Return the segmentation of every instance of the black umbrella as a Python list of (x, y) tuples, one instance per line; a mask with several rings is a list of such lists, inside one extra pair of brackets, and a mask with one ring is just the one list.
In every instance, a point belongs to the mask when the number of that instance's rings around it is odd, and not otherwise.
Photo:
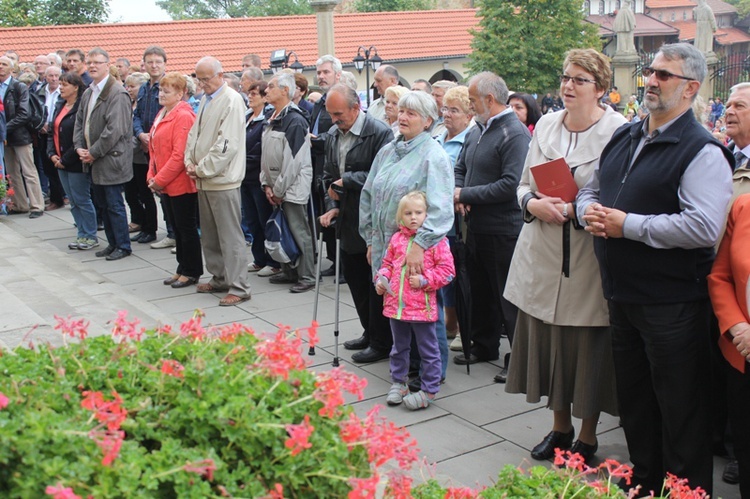
[[(462, 223), (462, 217), (457, 213), (455, 219), (456, 238), (451, 247), (451, 251), (453, 255), (456, 272), (456, 277), (454, 281), (455, 302), (457, 319), (458, 322), (464, 356), (469, 360), (471, 353), (471, 294), (469, 278), (467, 267), (467, 249), (466, 244), (463, 238)], [(466, 366), (467, 370), (467, 374), (470, 374), (470, 364), (467, 362)]]

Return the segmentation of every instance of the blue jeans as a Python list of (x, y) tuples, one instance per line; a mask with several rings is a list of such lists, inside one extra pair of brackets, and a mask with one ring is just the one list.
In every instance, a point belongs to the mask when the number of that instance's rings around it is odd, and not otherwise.
[(90, 186), (91, 181), (89, 173), (69, 172), (63, 169), (59, 169), (58, 174), (64, 190), (67, 194), (70, 202), (71, 211), (78, 230), (77, 238), (96, 239), (97, 224), (96, 217), (96, 213), (93, 202), (90, 195)]
[(93, 189), (97, 204), (101, 209), (101, 214), (105, 232), (109, 246), (130, 252), (131, 248), (127, 218), (123, 194), (125, 184), (111, 185), (100, 185), (94, 184)]
[(276, 268), (280, 268), (280, 264), (276, 262), (266, 253), (264, 244), (265, 236), (265, 226), (272, 212), (272, 207), (269, 203), (260, 185), (243, 183), (240, 189), (241, 193), (242, 213), (242, 228), (246, 239), (252, 242), (251, 249), (255, 264), (261, 267), (270, 266)]

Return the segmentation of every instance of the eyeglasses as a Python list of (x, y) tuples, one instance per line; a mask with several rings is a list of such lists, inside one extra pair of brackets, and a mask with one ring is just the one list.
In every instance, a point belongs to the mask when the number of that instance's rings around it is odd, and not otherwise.
[(671, 78), (677, 78), (689, 81), (694, 81), (695, 79), (684, 76), (671, 73), (665, 70), (655, 69), (651, 67), (643, 67), (642, 70), (642, 75), (645, 77), (649, 77), (653, 74), (656, 76), (657, 80), (664, 82), (668, 81)]
[(443, 107), (439, 111), (444, 115), (449, 114), (453, 115), (458, 114), (460, 114), (464, 112), (458, 108), (453, 107), (449, 108), (447, 107)]
[(565, 74), (559, 76), (561, 84), (567, 84), (572, 79), (577, 86), (582, 86), (588, 83), (596, 84), (595, 80), (578, 77), (573, 77)]
[(107, 61), (87, 61), (86, 64), (90, 66), (93, 65), (99, 65), (106, 64), (109, 62)]
[(198, 82), (202, 84), (206, 84), (207, 83), (212, 79), (218, 75), (218, 73), (216, 73), (212, 75), (213, 76), (197, 78)]

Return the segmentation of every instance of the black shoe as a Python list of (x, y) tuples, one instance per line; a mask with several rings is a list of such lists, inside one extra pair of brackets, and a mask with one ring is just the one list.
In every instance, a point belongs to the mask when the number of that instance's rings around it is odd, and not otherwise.
[(185, 281), (179, 280), (179, 279), (172, 283), (171, 286), (172, 288), (177, 289), (187, 287), (196, 284), (199, 278), (186, 276), (180, 276), (185, 278)]
[(491, 358), (481, 358), (475, 354), (471, 353), (468, 360), (464, 354), (460, 354), (454, 357), (454, 363), (459, 365), (474, 364), (481, 362), (485, 362), (497, 360), (497, 358), (489, 359)]
[(738, 465), (738, 460), (730, 460), (725, 466), (722, 475), (722, 480), (729, 484), (738, 484), (740, 480)]
[(335, 266), (331, 265), (328, 269), (322, 270), (320, 274), (323, 277), (330, 277), (335, 276)]
[(363, 335), (355, 340), (350, 340), (343, 343), (344, 348), (348, 350), (362, 350), (368, 347), (369, 343), (368, 338)]
[(269, 278), (269, 282), (273, 284), (297, 284), (297, 279), (288, 276), (282, 272), (278, 274), (274, 275)]
[(313, 283), (303, 282), (301, 281), (294, 284), (290, 289), (290, 293), (302, 293), (311, 290), (315, 288), (315, 284)]
[(543, 440), (543, 441), (533, 448), (531, 452), (532, 458), (536, 460), (548, 460), (554, 456), (555, 447), (564, 450), (570, 449), (575, 435), (574, 428), (568, 433), (563, 433), (555, 431), (551, 431)]
[(143, 237), (145, 234), (143, 231), (139, 232), (130, 237), (131, 242), (138, 242), (142, 236)]
[(112, 246), (108, 246), (104, 249), (96, 252), (95, 255), (97, 257), (106, 257), (113, 253), (114, 252), (116, 248)]
[(41, 211), (31, 211), (29, 215), (30, 220), (31, 219), (35, 219), (40, 217), (45, 213)]
[(116, 249), (106, 256), (106, 260), (111, 261), (118, 260), (126, 257), (130, 255), (131, 253), (130, 251), (124, 250), (120, 248), (116, 248)]
[(507, 382), (508, 373), (510, 357), (510, 353), (507, 353), (504, 358), (505, 362), (504, 367), (500, 371), (494, 378), (494, 382), (503, 384)]
[(345, 278), (342, 273), (339, 277), (338, 283), (341, 284), (346, 284), (347, 282)]
[(164, 280), (163, 283), (164, 285), (168, 285), (169, 286), (176, 282), (179, 279), (180, 275), (178, 274), (176, 274)]
[(156, 234), (154, 233), (142, 233), (141, 237), (139, 238), (138, 238), (137, 242), (141, 244), (145, 244), (150, 243), (156, 241)]
[(410, 392), (415, 393), (420, 391), (421, 389), (421, 378), (419, 377), (415, 377), (410, 382), (409, 380), (408, 385)]
[(578, 453), (584, 460), (587, 465), (590, 465), (591, 460), (594, 456), (598, 449), (598, 440), (593, 445), (587, 444), (577, 439), (572, 446), (570, 450), (571, 453)]
[(363, 350), (352, 355), (352, 361), (358, 363), (371, 363), (390, 358), (389, 357), (389, 351), (380, 351), (376, 350), (369, 346)]

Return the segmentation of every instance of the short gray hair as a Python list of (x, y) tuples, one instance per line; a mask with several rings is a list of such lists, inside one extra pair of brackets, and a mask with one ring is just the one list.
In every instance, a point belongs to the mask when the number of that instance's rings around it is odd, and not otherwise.
[(457, 87), (457, 83), (452, 81), (446, 80), (440, 80), (433, 83), (432, 82), (432, 87), (435, 88), (441, 88), (447, 90), (451, 88)]
[(329, 89), (328, 93), (329, 97), (332, 93), (340, 94), (344, 98), (347, 104), (350, 109), (360, 105), (360, 100), (358, 95), (354, 89), (347, 85), (342, 83), (339, 83), (334, 85)]
[(470, 79), (469, 86), (475, 85), (480, 97), (492, 96), (497, 102), (503, 105), (508, 102), (509, 91), (505, 81), (499, 76), (489, 71), (485, 71), (477, 74)]
[(296, 88), (296, 83), (293, 74), (285, 73), (280, 73), (273, 77), (277, 80), (277, 84), (280, 88), (282, 87), (286, 88), (290, 100), (293, 99)]
[(707, 64), (704, 56), (693, 44), (683, 43), (665, 44), (660, 48), (658, 53), (662, 54), (667, 60), (672, 61), (678, 60), (682, 62), (682, 71), (684, 76), (697, 80), (701, 85), (707, 74)]
[(256, 67), (252, 67), (242, 72), (242, 76), (256, 81), (263, 80), (263, 72), (260, 68)]
[(56, 66), (61, 67), (62, 63), (62, 60), (60, 56), (55, 52), (50, 52), (52, 53), (47, 54), (48, 60), (50, 57), (54, 58), (55, 64)]
[(204, 56), (196, 63), (196, 67), (204, 63), (209, 63), (213, 72), (216, 74), (223, 73), (223, 68), (221, 62), (216, 58), (212, 56)]
[(380, 69), (382, 70), (382, 74), (386, 75), (390, 78), (394, 79), (398, 84), (399, 80), (399, 75), (398, 71), (394, 66), (390, 65), (383, 65)]
[(340, 82), (355, 90), (357, 89), (357, 83), (354, 74), (348, 71), (341, 71)]
[(750, 82), (742, 82), (735, 85), (730, 88), (730, 96), (736, 92), (741, 90), (750, 89)]
[(58, 75), (59, 76), (60, 76), (62, 71), (60, 67), (55, 65), (50, 65), (45, 69), (44, 73), (45, 77), (50, 71), (57, 71)]
[(110, 59), (108, 53), (103, 49), (99, 47), (94, 47), (88, 52), (87, 56), (98, 55), (99, 55), (105, 58), (107, 63), (111, 60)]
[(431, 95), (421, 91), (414, 91), (408, 90), (400, 99), (398, 103), (399, 108), (403, 108), (412, 110), (416, 112), (426, 119), (429, 118), (436, 122), (438, 117), (438, 113), (436, 101), (432, 97)]
[(333, 71), (336, 73), (342, 73), (342, 64), (339, 59), (332, 55), (328, 54), (319, 58), (316, 62), (316, 68), (326, 63), (331, 63)]
[(140, 72), (135, 72), (128, 75), (125, 80), (126, 85), (131, 82), (140, 86), (151, 79), (147, 73)]

